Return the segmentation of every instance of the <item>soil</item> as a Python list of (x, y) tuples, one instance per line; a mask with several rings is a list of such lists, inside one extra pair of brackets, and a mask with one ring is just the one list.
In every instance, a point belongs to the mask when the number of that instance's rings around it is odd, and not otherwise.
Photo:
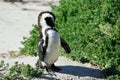
[[(54, 64), (62, 70), (59, 72), (54, 72), (54, 75), (50, 75), (45, 69), (43, 72), (43, 73), (40, 78), (33, 78), (33, 80), (104, 80), (104, 76), (101, 70), (92, 65), (88, 63), (83, 64), (79, 62), (73, 61), (67, 58), (60, 56), (56, 63)], [(38, 57), (29, 56), (21, 55), (16, 56), (3, 54), (1, 55), (0, 56), (0, 61), (4, 61), (6, 65), (8, 63), (9, 63), (9, 67), (11, 67), (16, 63), (14, 62), (18, 62), (19, 64), (23, 64), (22, 63), (31, 65), (32, 67), (36, 67), (35, 64), (37, 61)], [(0, 72), (2, 74), (6, 73), (5, 72), (4, 69), (5, 68), (0, 68), (1, 69)]]

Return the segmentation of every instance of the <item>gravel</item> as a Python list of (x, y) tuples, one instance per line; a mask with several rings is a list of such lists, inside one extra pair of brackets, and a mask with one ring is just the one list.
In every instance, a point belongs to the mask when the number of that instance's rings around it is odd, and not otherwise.
[[(67, 58), (63, 57), (60, 56), (58, 60), (55, 64), (57, 66), (62, 70), (59, 72), (53, 72), (54, 75), (50, 75), (48, 72), (47, 73), (45, 69), (43, 72), (43, 73), (40, 78), (33, 78), (33, 80), (104, 80), (104, 75), (103, 75), (101, 70), (98, 69), (93, 66), (92, 66), (88, 63), (83, 64), (75, 61), (73, 61)], [(14, 65), (16, 61), (17, 62), (20, 63), (29, 64), (33, 67), (35, 67), (35, 64), (38, 58), (38, 57), (29, 56), (25, 56), (11, 57), (8, 55), (1, 55), (0, 58), (0, 62), (1, 60), (5, 62), (6, 65), (8, 62), (10, 67)], [(0, 73), (2, 73), (5, 71), (0, 70)]]

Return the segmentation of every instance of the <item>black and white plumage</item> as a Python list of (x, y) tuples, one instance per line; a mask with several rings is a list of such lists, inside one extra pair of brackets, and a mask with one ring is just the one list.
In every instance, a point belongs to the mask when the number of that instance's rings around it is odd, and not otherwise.
[(50, 69), (54, 71), (59, 71), (60, 69), (53, 64), (57, 61), (57, 60), (59, 56), (60, 52), (60, 48), (61, 46), (65, 49), (66, 53), (70, 53), (71, 51), (69, 46), (62, 38), (61, 39), (59, 34), (58, 32), (55, 28), (55, 16), (52, 12), (46, 11), (45, 12), (41, 12), (38, 17), (38, 22), (40, 34), (40, 39), (38, 44), (39, 56), (39, 60), (37, 62), (37, 66), (42, 68), (46, 68), (47, 70)]

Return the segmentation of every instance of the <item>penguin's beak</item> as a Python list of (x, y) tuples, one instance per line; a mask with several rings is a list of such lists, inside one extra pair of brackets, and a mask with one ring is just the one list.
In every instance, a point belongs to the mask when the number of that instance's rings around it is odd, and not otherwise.
[(50, 17), (46, 17), (48, 18), (45, 18), (47, 25), (48, 25), (52, 27), (56, 27), (55, 26), (54, 20)]

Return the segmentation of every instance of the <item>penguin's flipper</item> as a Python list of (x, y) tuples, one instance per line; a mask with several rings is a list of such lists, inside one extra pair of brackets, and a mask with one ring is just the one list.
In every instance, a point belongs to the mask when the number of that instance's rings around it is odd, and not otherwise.
[(40, 40), (39, 44), (38, 45), (38, 50), (39, 54), (37, 55), (39, 55), (39, 59), (42, 60), (43, 60), (45, 54), (44, 53), (44, 47), (43, 46), (44, 40)]
[(66, 52), (66, 53), (70, 53), (71, 51), (70, 47), (69, 46), (65, 40), (61, 38), (60, 37), (61, 43), (62, 48), (63, 47)]
[(36, 64), (37, 67), (42, 67), (41, 61), (43, 61), (45, 53), (44, 55), (44, 47), (43, 46), (44, 40), (41, 39), (38, 44), (38, 54), (39, 58)]

